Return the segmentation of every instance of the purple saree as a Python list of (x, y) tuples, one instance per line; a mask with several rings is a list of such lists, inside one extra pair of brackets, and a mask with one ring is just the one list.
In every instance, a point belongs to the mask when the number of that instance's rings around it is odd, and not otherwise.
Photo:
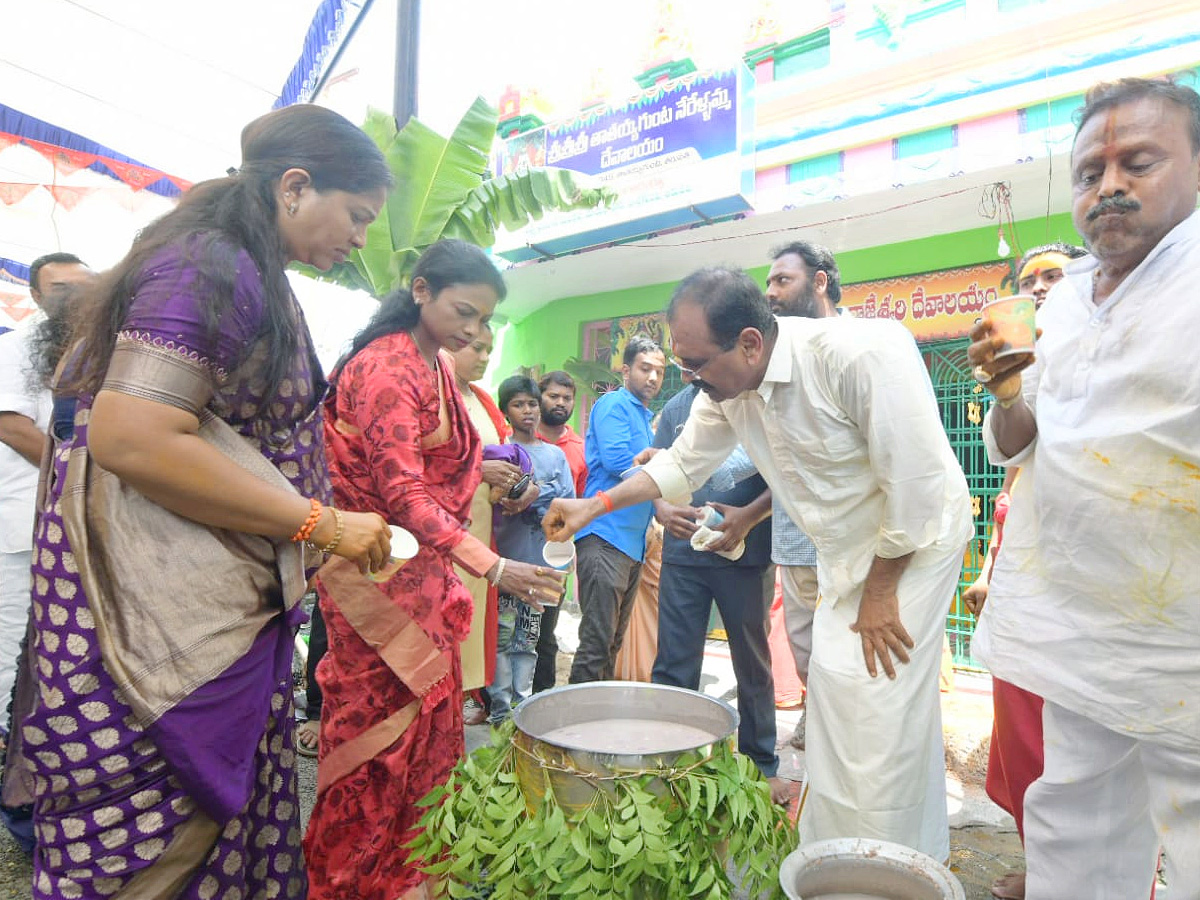
[[(34, 898), (288, 898), (305, 896), (292, 724), (291, 653), (304, 582), (302, 561), (295, 544), (202, 527), (153, 504), (89, 460), (86, 449), (89, 400), (78, 404), (75, 437), (56, 449), (46, 484), (34, 551), (33, 636), (26, 661), (36, 688), (11, 754), (5, 786), (23, 757), (33, 778), (35, 818)], [(212, 339), (203, 322), (208, 287), (180, 248), (161, 254), (142, 274), (104, 387), (188, 409), (202, 419), (201, 435), (259, 476), (327, 502), (328, 494), (319, 405), (325, 386), (298, 305), (294, 310), (302, 348), (275, 398), (264, 399), (258, 338), (263, 314), (260, 277), (247, 254), (228, 250), (229, 266), (236, 269), (235, 300)]]

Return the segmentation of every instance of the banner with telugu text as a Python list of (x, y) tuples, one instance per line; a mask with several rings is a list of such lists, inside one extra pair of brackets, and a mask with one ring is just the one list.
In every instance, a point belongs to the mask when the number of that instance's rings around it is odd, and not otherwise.
[(500, 230), (493, 251), (512, 262), (562, 253), (728, 216), (751, 209), (754, 186), (753, 151), (753, 76), (743, 64), (728, 69), (691, 73), (644, 90), (620, 106), (593, 108), (568, 119), (499, 141), (492, 160), (496, 176), (517, 173), (534, 166), (562, 167), (584, 175), (615, 191), (614, 205), (559, 213), (529, 223), (515, 232)]
[(984, 304), (1012, 292), (1011, 288), (1001, 288), (1002, 280), (1011, 273), (1011, 265), (1007, 260), (916, 275), (844, 285), (840, 307), (857, 317), (894, 319), (910, 330), (919, 342), (964, 337), (980, 315)]

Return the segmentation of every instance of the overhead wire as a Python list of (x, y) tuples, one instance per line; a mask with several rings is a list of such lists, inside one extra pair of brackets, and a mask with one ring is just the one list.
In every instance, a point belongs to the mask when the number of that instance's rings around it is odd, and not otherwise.
[(211, 60), (190, 52), (187, 44), (168, 43), (140, 29), (125, 21), (119, 20), (80, 0), (59, 0), (107, 22), (169, 52), (174, 55), (187, 58), (226, 77), (270, 96), (272, 101), (278, 92), (278, 86), (273, 88), (261, 85), (249, 80), (237, 72), (217, 64)]

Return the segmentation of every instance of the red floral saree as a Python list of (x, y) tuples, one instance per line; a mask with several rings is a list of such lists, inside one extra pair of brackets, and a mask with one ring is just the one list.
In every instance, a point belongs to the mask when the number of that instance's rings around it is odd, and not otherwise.
[(318, 576), (321, 607), (329, 633), (329, 650), (316, 671), (325, 698), (322, 712), (317, 800), (303, 844), (309, 867), (310, 897), (344, 900), (394, 900), (423, 883), (424, 874), (406, 865), (408, 843), (422, 811), (414, 803), (446, 778), (464, 750), (459, 645), (470, 625), (471, 597), (453, 570), (453, 562), (482, 575), (498, 557), (465, 530), (471, 498), (480, 478), (481, 446), (454, 382), (451, 360), (443, 353), (432, 372), (407, 333), (378, 338), (352, 358), (336, 376), (325, 409), (327, 451), (336, 504), (344, 509), (375, 512), (414, 533), (420, 545), (419, 554), (386, 583), (374, 585), (343, 560), (329, 563)]

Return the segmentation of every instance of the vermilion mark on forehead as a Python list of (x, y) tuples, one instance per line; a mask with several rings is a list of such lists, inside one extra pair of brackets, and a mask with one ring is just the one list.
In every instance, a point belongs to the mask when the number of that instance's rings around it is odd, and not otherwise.
[(1114, 108), (1109, 110), (1106, 119), (1104, 133), (1104, 152), (1111, 153), (1114, 148), (1116, 140), (1116, 126), (1117, 110)]

